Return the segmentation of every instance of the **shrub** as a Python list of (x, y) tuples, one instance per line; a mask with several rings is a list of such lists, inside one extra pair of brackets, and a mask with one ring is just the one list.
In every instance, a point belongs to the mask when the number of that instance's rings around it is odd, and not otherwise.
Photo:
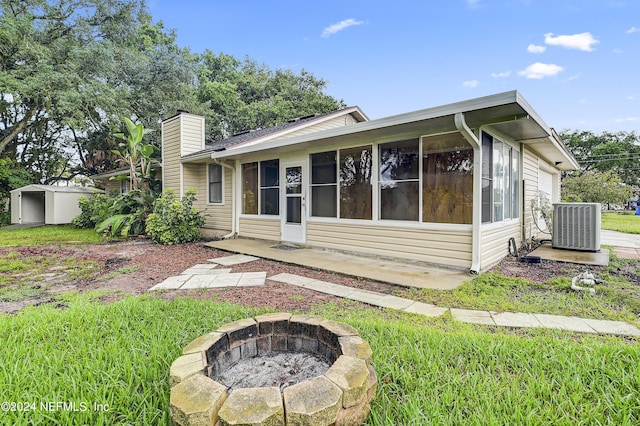
[(188, 190), (181, 201), (176, 199), (172, 190), (168, 189), (162, 192), (162, 194), (156, 201), (153, 213), (148, 216), (146, 223), (146, 230), (147, 234), (154, 242), (166, 245), (195, 241), (201, 238), (200, 228), (204, 223), (204, 219), (200, 213), (193, 207), (193, 203), (196, 199), (194, 190)]
[(109, 210), (110, 202), (104, 194), (98, 192), (94, 192), (88, 197), (80, 197), (79, 202), (79, 206), (81, 210), (81, 214), (72, 220), (73, 225), (79, 228), (93, 228), (100, 222), (109, 216)]
[(154, 202), (154, 196), (136, 189), (129, 192), (108, 200), (108, 207), (106, 215), (95, 226), (96, 231), (113, 237), (120, 237), (127, 238), (130, 236), (143, 234), (145, 230), (145, 223), (149, 212)]

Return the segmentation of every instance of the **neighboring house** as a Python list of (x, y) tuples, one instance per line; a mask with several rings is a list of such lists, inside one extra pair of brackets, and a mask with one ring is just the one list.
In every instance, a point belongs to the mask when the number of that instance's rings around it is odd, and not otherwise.
[(550, 194), (552, 202), (559, 202), (560, 171), (578, 169), (578, 163), (561, 141), (517, 91), (503, 93), (370, 121), (356, 106), (328, 114), (306, 117), (269, 129), (248, 132), (206, 145), (204, 118), (182, 112), (162, 122), (162, 187), (173, 189), (178, 197), (191, 188), (196, 190), (198, 201), (196, 207), (206, 214), (206, 228), (244, 237), (303, 244), (316, 247), (421, 261), (479, 272), (487, 270), (508, 254), (508, 240), (514, 237), (519, 245), (535, 232), (531, 206), (540, 190)]
[[(128, 167), (90, 176), (98, 187), (104, 188), (105, 194), (109, 195), (116, 194), (121, 195), (131, 191), (130, 179), (118, 180), (114, 178), (121, 175), (126, 176), (130, 175)], [(157, 177), (161, 177), (162, 172), (160, 163), (154, 162), (151, 167), (155, 172)]]
[(87, 197), (95, 191), (103, 192), (95, 188), (89, 187), (71, 187), (33, 184), (10, 191), (11, 195), (11, 224), (31, 224), (35, 223), (50, 224), (64, 224), (71, 223), (72, 219), (80, 214), (79, 199), (83, 196)]

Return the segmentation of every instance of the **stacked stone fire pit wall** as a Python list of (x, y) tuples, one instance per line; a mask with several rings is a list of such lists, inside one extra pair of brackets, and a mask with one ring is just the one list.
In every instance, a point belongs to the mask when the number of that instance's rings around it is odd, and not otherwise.
[[(314, 316), (277, 313), (262, 315), (229, 323), (215, 331), (197, 338), (185, 347), (182, 355), (172, 363), (170, 371), (170, 407), (172, 420), (179, 425), (211, 425), (215, 426), (238, 425), (333, 425), (339, 426), (358, 425), (364, 423), (370, 411), (370, 405), (377, 388), (377, 376), (371, 364), (372, 350), (368, 343), (361, 338), (357, 330), (346, 324)], [(326, 360), (331, 364), (325, 374), (287, 387), (282, 391), (277, 387), (241, 388), (230, 391), (212, 377), (243, 359), (280, 352), (308, 352)]]

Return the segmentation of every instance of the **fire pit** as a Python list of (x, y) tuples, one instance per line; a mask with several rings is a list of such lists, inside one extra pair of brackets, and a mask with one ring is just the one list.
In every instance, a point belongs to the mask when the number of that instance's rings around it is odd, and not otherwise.
[(172, 363), (170, 373), (171, 394), (170, 399), (171, 418), (178, 425), (211, 425), (220, 426), (246, 424), (257, 425), (355, 425), (364, 423), (370, 411), (370, 405), (377, 388), (377, 376), (371, 364), (372, 349), (359, 335), (358, 331), (349, 325), (313, 316), (279, 313), (263, 315), (226, 324), (214, 332), (199, 337), (185, 347), (181, 356)]

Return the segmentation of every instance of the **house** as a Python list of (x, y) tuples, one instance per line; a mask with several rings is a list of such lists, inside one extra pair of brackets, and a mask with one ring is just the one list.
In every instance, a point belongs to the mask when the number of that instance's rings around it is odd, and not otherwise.
[(32, 184), (10, 191), (11, 203), (11, 224), (33, 224), (37, 223), (48, 224), (66, 224), (71, 223), (72, 219), (80, 214), (79, 199), (83, 196), (87, 197), (96, 191), (103, 192), (93, 187), (73, 187)]
[(519, 245), (534, 233), (532, 204), (540, 191), (546, 192), (553, 203), (559, 201), (560, 171), (578, 169), (578, 163), (558, 137), (516, 90), (370, 121), (357, 106), (327, 114), (305, 117), (268, 129), (247, 132), (205, 145), (205, 118), (182, 112), (163, 121), (162, 126), (163, 186), (182, 196), (190, 187), (196, 190), (199, 209), (206, 214), (205, 228), (243, 237), (279, 241), (350, 252), (420, 261), (478, 272), (485, 271), (508, 254), (509, 239), (514, 238)]

